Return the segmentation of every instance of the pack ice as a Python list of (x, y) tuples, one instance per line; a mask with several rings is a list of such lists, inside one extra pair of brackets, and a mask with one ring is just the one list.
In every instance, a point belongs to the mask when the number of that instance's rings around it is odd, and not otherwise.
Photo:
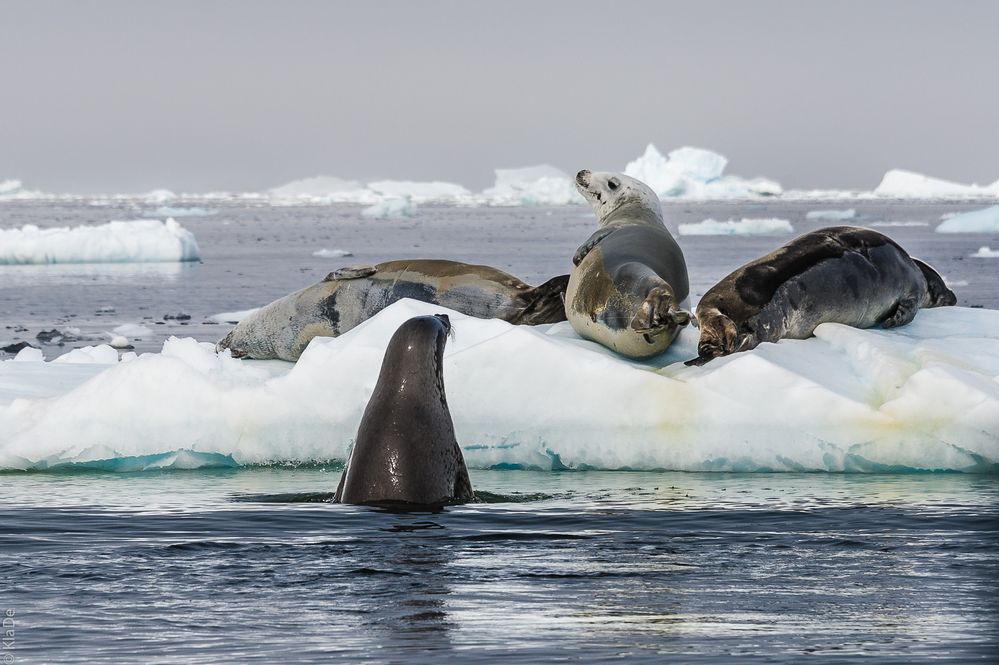
[(90, 351), (94, 364), (39, 362), (36, 356), (0, 365), (0, 469), (36, 469), (68, 464), (133, 470), (151, 467), (232, 465), (344, 460), (377, 377), (386, 344), (399, 325), (412, 316), (446, 312), (454, 323), (455, 339), (448, 343), (444, 363), (446, 392), (459, 441), (472, 468), (500, 466), (555, 468), (873, 472), (927, 470), (994, 472), (999, 468), (999, 311), (950, 307), (921, 311), (913, 323), (897, 331), (860, 330), (837, 324), (822, 324), (813, 339), (769, 344), (692, 368), (678, 362), (695, 356), (696, 332), (687, 328), (668, 353), (647, 364), (633, 363), (578, 337), (567, 323), (533, 327), (477, 319), (424, 303), (404, 299), (338, 339), (316, 338), (297, 364), (238, 360), (194, 340), (171, 338), (161, 352), (103, 366), (104, 354)]

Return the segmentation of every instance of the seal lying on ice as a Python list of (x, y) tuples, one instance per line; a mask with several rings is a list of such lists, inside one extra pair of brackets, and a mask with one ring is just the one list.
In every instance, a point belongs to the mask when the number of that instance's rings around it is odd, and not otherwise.
[(321, 282), (274, 301), (243, 320), (217, 344), (217, 350), (230, 349), (234, 357), (296, 361), (312, 339), (317, 336), (337, 336), (353, 328), (398, 300), (410, 298), (446, 307), (478, 318), (497, 318), (516, 324), (534, 325), (565, 321), (563, 300), (569, 277), (565, 275), (555, 277), (538, 287), (532, 287), (514, 276), (491, 267), (443, 260), (398, 260), (375, 265), (344, 268), (331, 273)]
[(702, 364), (716, 357), (754, 348), (760, 343), (809, 337), (820, 323), (834, 322), (861, 328), (877, 326), (892, 328), (910, 323), (920, 308), (956, 305), (956, 297), (933, 268), (910, 255), (890, 238), (876, 231), (859, 227), (841, 226), (821, 229), (799, 236), (776, 250), (737, 269), (705, 293), (696, 308), (696, 321), (700, 330), (698, 358), (686, 364)]
[(647, 357), (661, 353), (671, 344), (681, 328), (689, 322), (687, 269), (682, 252), (663, 222), (661, 205), (655, 193), (641, 181), (616, 173), (594, 173), (583, 169), (576, 176), (577, 189), (591, 204), (599, 220), (599, 229), (577, 250), (566, 293), (566, 315), (576, 332), (623, 355), (635, 358)]
[(461, 450), (456, 440), (444, 390), (442, 359), (451, 324), (446, 314), (410, 318), (395, 332), (388, 345), (376, 386), (363, 414), (354, 445), (334, 498), (338, 502), (356, 504), (417, 504), (423, 506), (436, 506), (474, 501), (474, 495)]

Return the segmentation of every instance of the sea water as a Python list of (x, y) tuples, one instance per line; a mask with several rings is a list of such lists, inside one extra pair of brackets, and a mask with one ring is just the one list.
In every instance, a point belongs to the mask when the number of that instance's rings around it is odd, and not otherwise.
[[(91, 663), (96, 662), (426, 662), (709, 661), (736, 658), (798, 663), (806, 654), (846, 660), (994, 659), (999, 656), (999, 477), (989, 473), (702, 473), (505, 469), (471, 469), (480, 502), (435, 513), (402, 514), (328, 503), (343, 468), (337, 462), (112, 472), (105, 467), (0, 472), (0, 615), (11, 619), (13, 635), (0, 652), (23, 662)], [(213, 342), (229, 328), (208, 319), (212, 314), (255, 307), (317, 280), (339, 266), (407, 256), (448, 258), (496, 265), (535, 283), (569, 269), (568, 258), (595, 223), (585, 207), (482, 209), (420, 207), (419, 218), (366, 221), (357, 206), (279, 208), (225, 204), (207, 218), (184, 218), (201, 249), (203, 263), (142, 266), (0, 266), (0, 329), (6, 342), (52, 328), (78, 328), (80, 340), (41, 346), (50, 359), (124, 324), (143, 324), (154, 332), (133, 342), (138, 352), (158, 351), (171, 333)], [(973, 209), (974, 205), (855, 203), (858, 224), (924, 222), (881, 228), (946, 275), (964, 306), (998, 308), (999, 260), (969, 258), (981, 245), (999, 246), (999, 238), (985, 234), (934, 234), (942, 213)], [(785, 241), (791, 236), (681, 237), (695, 297), (740, 263)], [(790, 220), (796, 234), (822, 225), (804, 218), (814, 205), (777, 203), (676, 204), (666, 206), (671, 223), (697, 223), (707, 219), (777, 218)], [(70, 226), (124, 217), (117, 211), (68, 204), (8, 203), (0, 207), (0, 225)], [(355, 256), (331, 259), (312, 256), (321, 247), (350, 250)]]

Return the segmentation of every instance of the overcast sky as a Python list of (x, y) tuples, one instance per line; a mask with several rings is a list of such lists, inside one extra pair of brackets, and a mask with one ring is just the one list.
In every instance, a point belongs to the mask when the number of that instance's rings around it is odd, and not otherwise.
[(472, 2), (354, 0), (338, 2), (0, 0), (0, 178), (21, 178), (29, 188), (61, 192), (141, 191), (160, 186), (181, 191), (258, 190), (310, 175), (450, 180), (477, 189), (492, 183), (492, 169), (548, 162), (572, 173), (580, 168), (619, 170), (653, 141), (662, 151), (693, 144), (729, 156), (731, 173), (770, 176), (789, 188), (873, 188), (888, 168), (902, 167), (961, 181), (993, 182), (999, 174), (999, 1), (765, 2), (516, 1)]

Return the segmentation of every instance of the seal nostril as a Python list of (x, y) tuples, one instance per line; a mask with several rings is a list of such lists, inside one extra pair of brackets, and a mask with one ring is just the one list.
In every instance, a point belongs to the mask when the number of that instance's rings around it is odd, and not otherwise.
[(579, 171), (576, 176), (576, 181), (579, 185), (584, 186), (588, 186), (591, 173), (590, 171), (584, 169)]

